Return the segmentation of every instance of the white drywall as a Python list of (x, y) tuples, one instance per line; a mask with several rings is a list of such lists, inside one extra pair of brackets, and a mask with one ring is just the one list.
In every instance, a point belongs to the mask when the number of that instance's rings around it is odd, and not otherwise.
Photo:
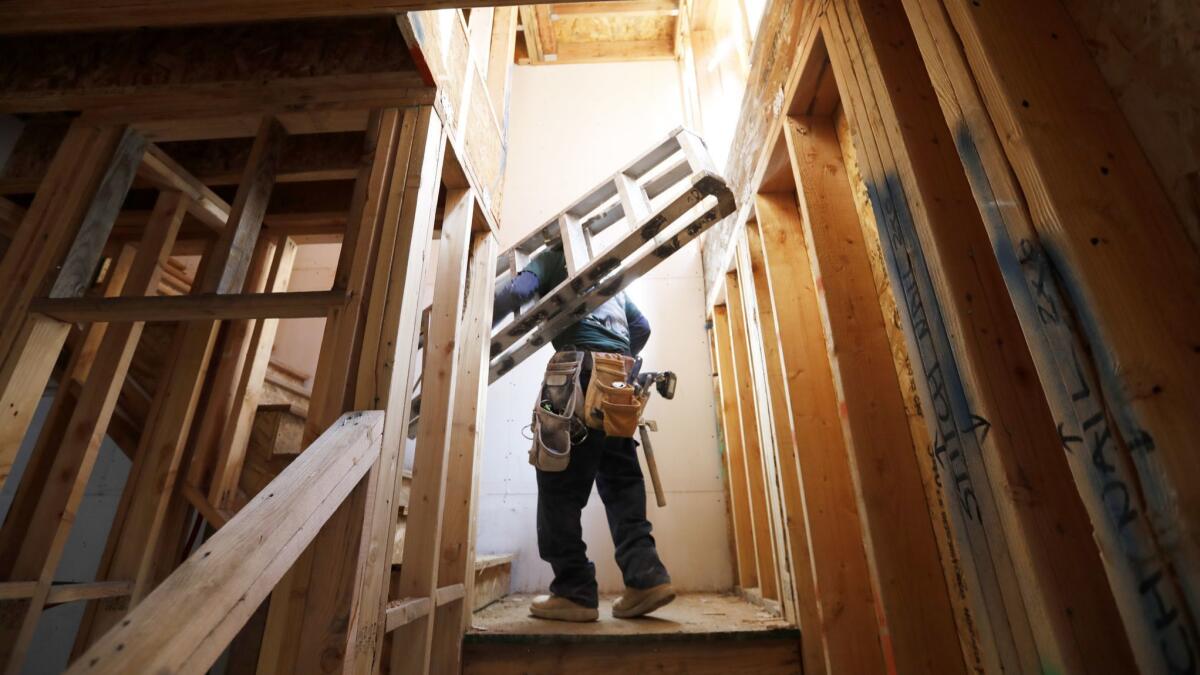
[[(512, 244), (683, 123), (676, 64), (670, 61), (630, 63), (515, 67), (509, 110), (509, 145), (501, 226), (502, 248)], [(674, 370), (679, 376), (679, 391), (673, 402), (653, 398), (645, 417), (661, 424), (652, 439), (669, 506), (662, 510), (655, 505), (648, 481), (648, 511), (660, 553), (679, 589), (730, 589), (733, 583), (721, 459), (718, 450), (708, 341), (704, 325), (703, 296), (699, 246), (693, 243), (631, 286), (630, 294), (652, 324), (652, 337), (643, 354), (647, 370)], [(550, 567), (537, 556), (535, 521), (537, 495), (534, 469), (527, 464), (528, 442), (521, 433), (529, 419), (543, 369), (552, 352), (548, 347), (490, 387), (481, 472), (477, 549), (481, 553), (516, 553), (513, 583), (514, 592), (545, 590), (552, 577)], [(595, 490), (583, 516), (584, 535), (603, 591), (620, 591), (622, 585), (601, 503)]]

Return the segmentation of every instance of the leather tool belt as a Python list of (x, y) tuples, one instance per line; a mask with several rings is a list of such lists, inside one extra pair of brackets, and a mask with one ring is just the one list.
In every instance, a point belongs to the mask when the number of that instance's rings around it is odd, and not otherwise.
[[(610, 436), (632, 438), (637, 431), (639, 422), (649, 397), (649, 390), (637, 396), (627, 380), (635, 362), (632, 357), (614, 353), (571, 351), (560, 351), (555, 354), (547, 365), (531, 425), (533, 440), (528, 462), (540, 470), (550, 472), (564, 471), (569, 464), (573, 433), (581, 426), (603, 431)], [(585, 394), (581, 389), (581, 373), (589, 356), (592, 363), (591, 377)]]

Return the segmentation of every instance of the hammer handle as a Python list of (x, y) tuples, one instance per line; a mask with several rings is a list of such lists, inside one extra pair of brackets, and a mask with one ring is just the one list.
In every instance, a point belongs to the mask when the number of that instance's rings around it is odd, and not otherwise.
[(652, 447), (649, 437), (649, 432), (645, 422), (639, 425), (639, 431), (642, 448), (644, 453), (658, 507), (665, 507), (667, 504), (664, 492), (661, 483)]

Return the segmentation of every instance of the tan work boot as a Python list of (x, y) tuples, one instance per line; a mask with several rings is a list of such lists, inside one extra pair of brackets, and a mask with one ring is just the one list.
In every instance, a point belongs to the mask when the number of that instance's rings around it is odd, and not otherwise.
[(599, 614), (598, 609), (586, 607), (566, 598), (552, 595), (541, 595), (534, 598), (530, 606), (530, 614), (534, 617), (553, 620), (576, 622), (588, 622), (597, 621)]
[(625, 592), (613, 605), (613, 616), (617, 618), (630, 618), (642, 616), (658, 609), (670, 603), (676, 598), (676, 593), (668, 582), (646, 589), (636, 589), (627, 587)]

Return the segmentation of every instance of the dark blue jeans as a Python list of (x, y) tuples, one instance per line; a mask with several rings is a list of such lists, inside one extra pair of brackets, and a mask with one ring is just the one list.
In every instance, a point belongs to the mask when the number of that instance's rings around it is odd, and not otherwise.
[(550, 587), (552, 593), (588, 607), (598, 607), (598, 593), (594, 566), (587, 558), (580, 520), (582, 510), (588, 501), (594, 481), (605, 508), (608, 522), (615, 549), (615, 559), (622, 572), (625, 585), (631, 588), (649, 588), (671, 580), (657, 553), (651, 525), (646, 518), (646, 495), (644, 479), (636, 454), (636, 444), (633, 439), (608, 437), (602, 431), (589, 429), (586, 439), (572, 447), (570, 462), (566, 470), (559, 472), (537, 472), (538, 491), (537, 530), (540, 557), (552, 566), (555, 578)]

